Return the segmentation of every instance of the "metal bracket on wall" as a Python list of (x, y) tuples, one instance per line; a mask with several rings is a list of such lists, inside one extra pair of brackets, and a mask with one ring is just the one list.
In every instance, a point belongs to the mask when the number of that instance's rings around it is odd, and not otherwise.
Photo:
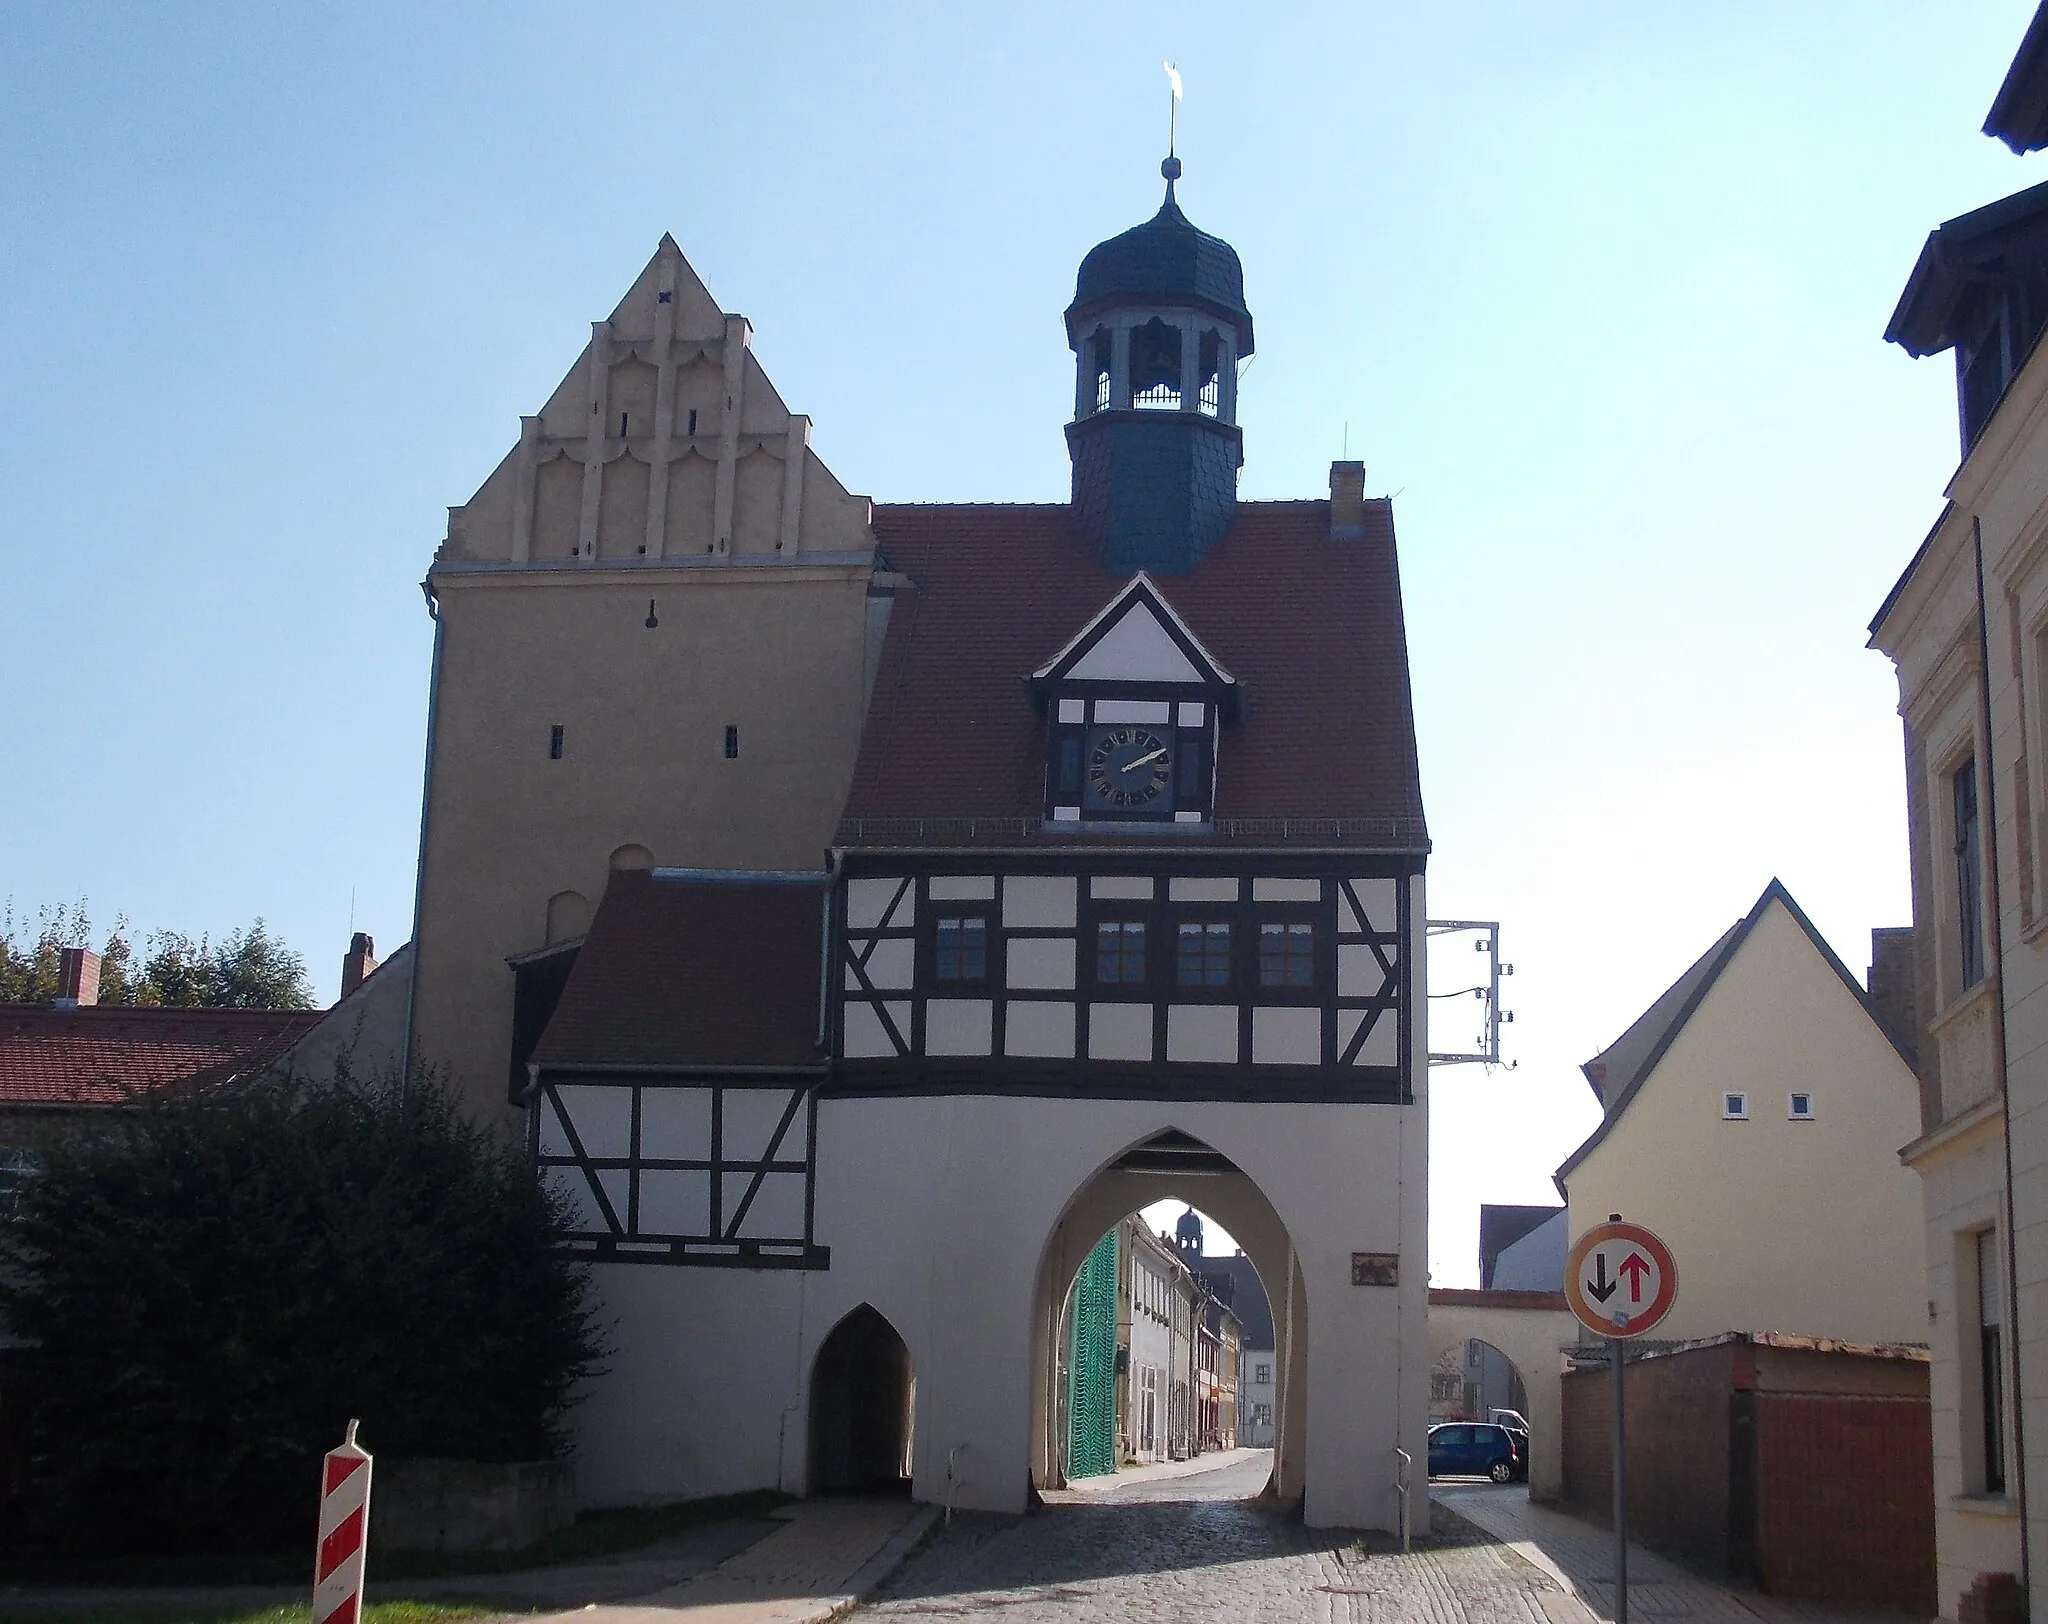
[(1474, 950), (1488, 956), (1488, 974), (1482, 983), (1448, 992), (1427, 994), (1432, 1000), (1476, 996), (1483, 1004), (1482, 1025), (1473, 1050), (1468, 1052), (1431, 1052), (1428, 1059), (1432, 1065), (1478, 1063), (1489, 1067), (1504, 1064), (1512, 1070), (1516, 1062), (1503, 1061), (1501, 1055), (1501, 1027), (1514, 1021), (1513, 1013), (1501, 1009), (1501, 978), (1514, 975), (1513, 964), (1503, 965), (1499, 954), (1499, 921), (1431, 920), (1426, 922), (1427, 937), (1477, 933)]

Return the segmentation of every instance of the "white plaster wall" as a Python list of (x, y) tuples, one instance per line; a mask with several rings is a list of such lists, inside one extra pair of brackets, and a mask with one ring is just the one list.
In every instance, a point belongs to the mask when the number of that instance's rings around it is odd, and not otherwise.
[[(1427, 1032), (1420, 999), (1410, 1035), (1414, 1105), (1068, 1100), (987, 1096), (824, 1100), (819, 1107), (816, 1241), (832, 1249), (828, 1271), (778, 1272), (606, 1265), (595, 1270), (618, 1352), (575, 1417), (583, 1498), (590, 1504), (648, 1502), (771, 1484), (800, 1493), (805, 1485), (810, 1361), (837, 1320), (865, 1301), (886, 1316), (908, 1345), (917, 1378), (913, 1490), (921, 1500), (945, 1497), (948, 1454), (958, 1451), (954, 1504), (971, 1509), (1023, 1511), (1032, 1456), (1040, 1298), (1049, 1238), (1077, 1197), (1125, 1150), (1174, 1127), (1229, 1157), (1262, 1196), (1285, 1233), (1260, 1234), (1255, 1216), (1217, 1212), (1259, 1267), (1282, 1327), (1291, 1309), (1307, 1326), (1292, 1352), (1305, 1446), (1304, 1516), (1311, 1526), (1399, 1527), (1393, 1450), (1425, 1455), (1429, 1360), (1427, 1293)], [(1353, 1252), (1396, 1253), (1401, 1261), (1396, 1287), (1353, 1286)], [(1086, 1243), (1143, 1200), (1118, 1196)], [(1426, 918), (1422, 879), (1412, 880), (1412, 919)], [(714, 1371), (697, 1362), (716, 1349)]]
[[(1306, 1514), (1312, 1525), (1396, 1526), (1390, 1452), (1399, 1441), (1420, 1457), (1427, 1390), (1422, 1114), (1420, 1108), (1060, 1101), (964, 1097), (914, 1100), (833, 1100), (821, 1104), (817, 1239), (833, 1249), (829, 1271), (781, 1273), (607, 1265), (596, 1270), (618, 1352), (576, 1416), (583, 1497), (590, 1503), (644, 1502), (772, 1484), (800, 1491), (805, 1481), (808, 1365), (833, 1324), (863, 1301), (881, 1310), (907, 1342), (918, 1375), (914, 1491), (924, 1500), (944, 1497), (947, 1453), (960, 1447), (959, 1506), (1022, 1511), (1031, 1449), (1034, 1307), (1044, 1241), (1075, 1189), (1126, 1147), (1177, 1126), (1229, 1156), (1268, 1193), (1294, 1241), (1308, 1301)], [(1398, 1288), (1352, 1287), (1351, 1251), (1400, 1252), (1405, 1262)], [(724, 1349), (717, 1373), (704, 1373), (685, 1350)], [(920, 1146), (919, 1176), (906, 1176), (905, 1147)]]

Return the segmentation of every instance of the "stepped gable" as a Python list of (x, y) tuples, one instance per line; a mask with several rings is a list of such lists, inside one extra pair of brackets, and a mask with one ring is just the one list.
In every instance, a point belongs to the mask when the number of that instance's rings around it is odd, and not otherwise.
[[(1391, 506), (1384, 499), (1365, 503), (1363, 537), (1333, 541), (1328, 501), (1241, 503), (1230, 531), (1195, 569), (1157, 583), (1174, 612), (1241, 684), (1240, 718), (1225, 728), (1219, 751), (1215, 830), (1203, 842), (1426, 852)], [(908, 582), (896, 592), (839, 841), (846, 845), (1012, 846), (1036, 841), (1129, 844), (1129, 834), (1043, 833), (1047, 719), (1027, 680), (1123, 589), (1126, 579), (1103, 568), (1071, 529), (1065, 505), (878, 505), (873, 522), (886, 568)]]

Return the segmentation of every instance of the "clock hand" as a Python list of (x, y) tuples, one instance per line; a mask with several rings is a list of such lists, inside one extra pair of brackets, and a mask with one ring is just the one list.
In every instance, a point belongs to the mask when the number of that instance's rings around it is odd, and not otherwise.
[(1153, 761), (1162, 759), (1166, 754), (1166, 749), (1163, 745), (1145, 755), (1141, 756), (1125, 764), (1119, 770), (1123, 772), (1128, 772)]

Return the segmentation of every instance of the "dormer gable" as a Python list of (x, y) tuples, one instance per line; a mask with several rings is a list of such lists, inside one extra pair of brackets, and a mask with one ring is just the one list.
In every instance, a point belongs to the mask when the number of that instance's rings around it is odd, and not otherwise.
[(1032, 683), (1042, 691), (1070, 684), (1104, 684), (1204, 688), (1235, 691), (1236, 679), (1210, 653), (1142, 570), (1045, 665), (1032, 674)]
[(1237, 681), (1207, 649), (1143, 571), (1139, 573), (1030, 679), (1048, 715), (1045, 814), (1048, 826), (1075, 829), (1137, 822), (1208, 828), (1213, 817), (1218, 727), (1226, 711), (1234, 711)]

